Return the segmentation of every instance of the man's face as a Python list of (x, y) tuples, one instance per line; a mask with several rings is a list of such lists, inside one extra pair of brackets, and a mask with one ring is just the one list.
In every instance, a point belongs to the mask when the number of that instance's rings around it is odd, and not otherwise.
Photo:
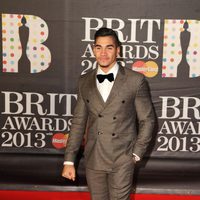
[(117, 57), (120, 51), (120, 48), (116, 46), (116, 44), (114, 38), (111, 36), (99, 36), (98, 38), (97, 36), (96, 42), (94, 45), (93, 51), (98, 64), (103, 69), (107, 71), (108, 70), (115, 64)]

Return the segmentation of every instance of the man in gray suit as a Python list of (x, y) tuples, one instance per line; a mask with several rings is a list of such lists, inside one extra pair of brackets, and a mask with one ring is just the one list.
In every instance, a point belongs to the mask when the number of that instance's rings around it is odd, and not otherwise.
[(132, 187), (132, 183), (134, 167), (136, 162), (142, 159), (151, 139), (155, 119), (148, 87), (144, 76), (127, 68), (122, 67), (117, 64), (117, 57), (120, 52), (120, 43), (116, 34), (112, 29), (102, 28), (96, 31), (93, 51), (99, 67), (80, 77), (79, 83), (77, 104), (75, 108), (70, 134), (65, 154), (65, 161), (62, 176), (75, 181), (75, 169), (73, 164), (82, 141), (85, 130), (87, 133), (87, 140), (84, 151), (86, 171), (86, 176), (89, 190), (91, 194), (92, 200), (129, 200)]

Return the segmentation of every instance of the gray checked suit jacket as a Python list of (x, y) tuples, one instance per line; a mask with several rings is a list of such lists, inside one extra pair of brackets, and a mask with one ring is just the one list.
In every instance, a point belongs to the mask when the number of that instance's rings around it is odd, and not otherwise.
[(87, 132), (87, 140), (84, 153), (85, 157), (85, 164), (87, 168), (98, 170), (108, 170), (121, 164), (131, 157), (133, 152), (141, 158), (142, 158), (151, 139), (155, 119), (147, 83), (143, 75), (126, 68), (120, 66), (114, 85), (106, 102), (104, 102), (96, 86), (96, 77), (97, 69), (94, 70), (80, 77), (77, 103), (74, 112), (70, 134), (65, 153), (65, 161), (70, 161), (74, 162), (82, 141), (84, 133)]

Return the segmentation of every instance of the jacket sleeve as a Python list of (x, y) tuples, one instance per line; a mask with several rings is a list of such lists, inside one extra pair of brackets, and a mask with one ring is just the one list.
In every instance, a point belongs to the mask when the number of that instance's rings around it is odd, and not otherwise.
[(136, 142), (134, 146), (133, 153), (140, 157), (141, 160), (151, 140), (155, 122), (155, 116), (152, 103), (148, 85), (146, 79), (143, 77), (140, 83), (136, 96), (135, 101), (135, 105), (138, 123), (139, 124), (138, 129), (138, 134)]
[(77, 154), (82, 142), (85, 131), (86, 125), (87, 124), (88, 112), (84, 101), (81, 92), (81, 84), (82, 82), (80, 77), (79, 83), (79, 87), (77, 101), (75, 108), (70, 132), (69, 137), (66, 148), (64, 158), (65, 161), (69, 161), (74, 162)]

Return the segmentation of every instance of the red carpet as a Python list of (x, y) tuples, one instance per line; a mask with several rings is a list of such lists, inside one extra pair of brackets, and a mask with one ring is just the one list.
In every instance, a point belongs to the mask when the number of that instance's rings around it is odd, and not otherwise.
[[(11, 199), (18, 200), (90, 200), (89, 195), (89, 193), (85, 192), (52, 192), (24, 191), (0, 191), (0, 200), (13, 200)], [(200, 196), (194, 196), (190, 195), (186, 196), (178, 195), (167, 195), (149, 194), (136, 194), (131, 196), (131, 200), (200, 200)]]

